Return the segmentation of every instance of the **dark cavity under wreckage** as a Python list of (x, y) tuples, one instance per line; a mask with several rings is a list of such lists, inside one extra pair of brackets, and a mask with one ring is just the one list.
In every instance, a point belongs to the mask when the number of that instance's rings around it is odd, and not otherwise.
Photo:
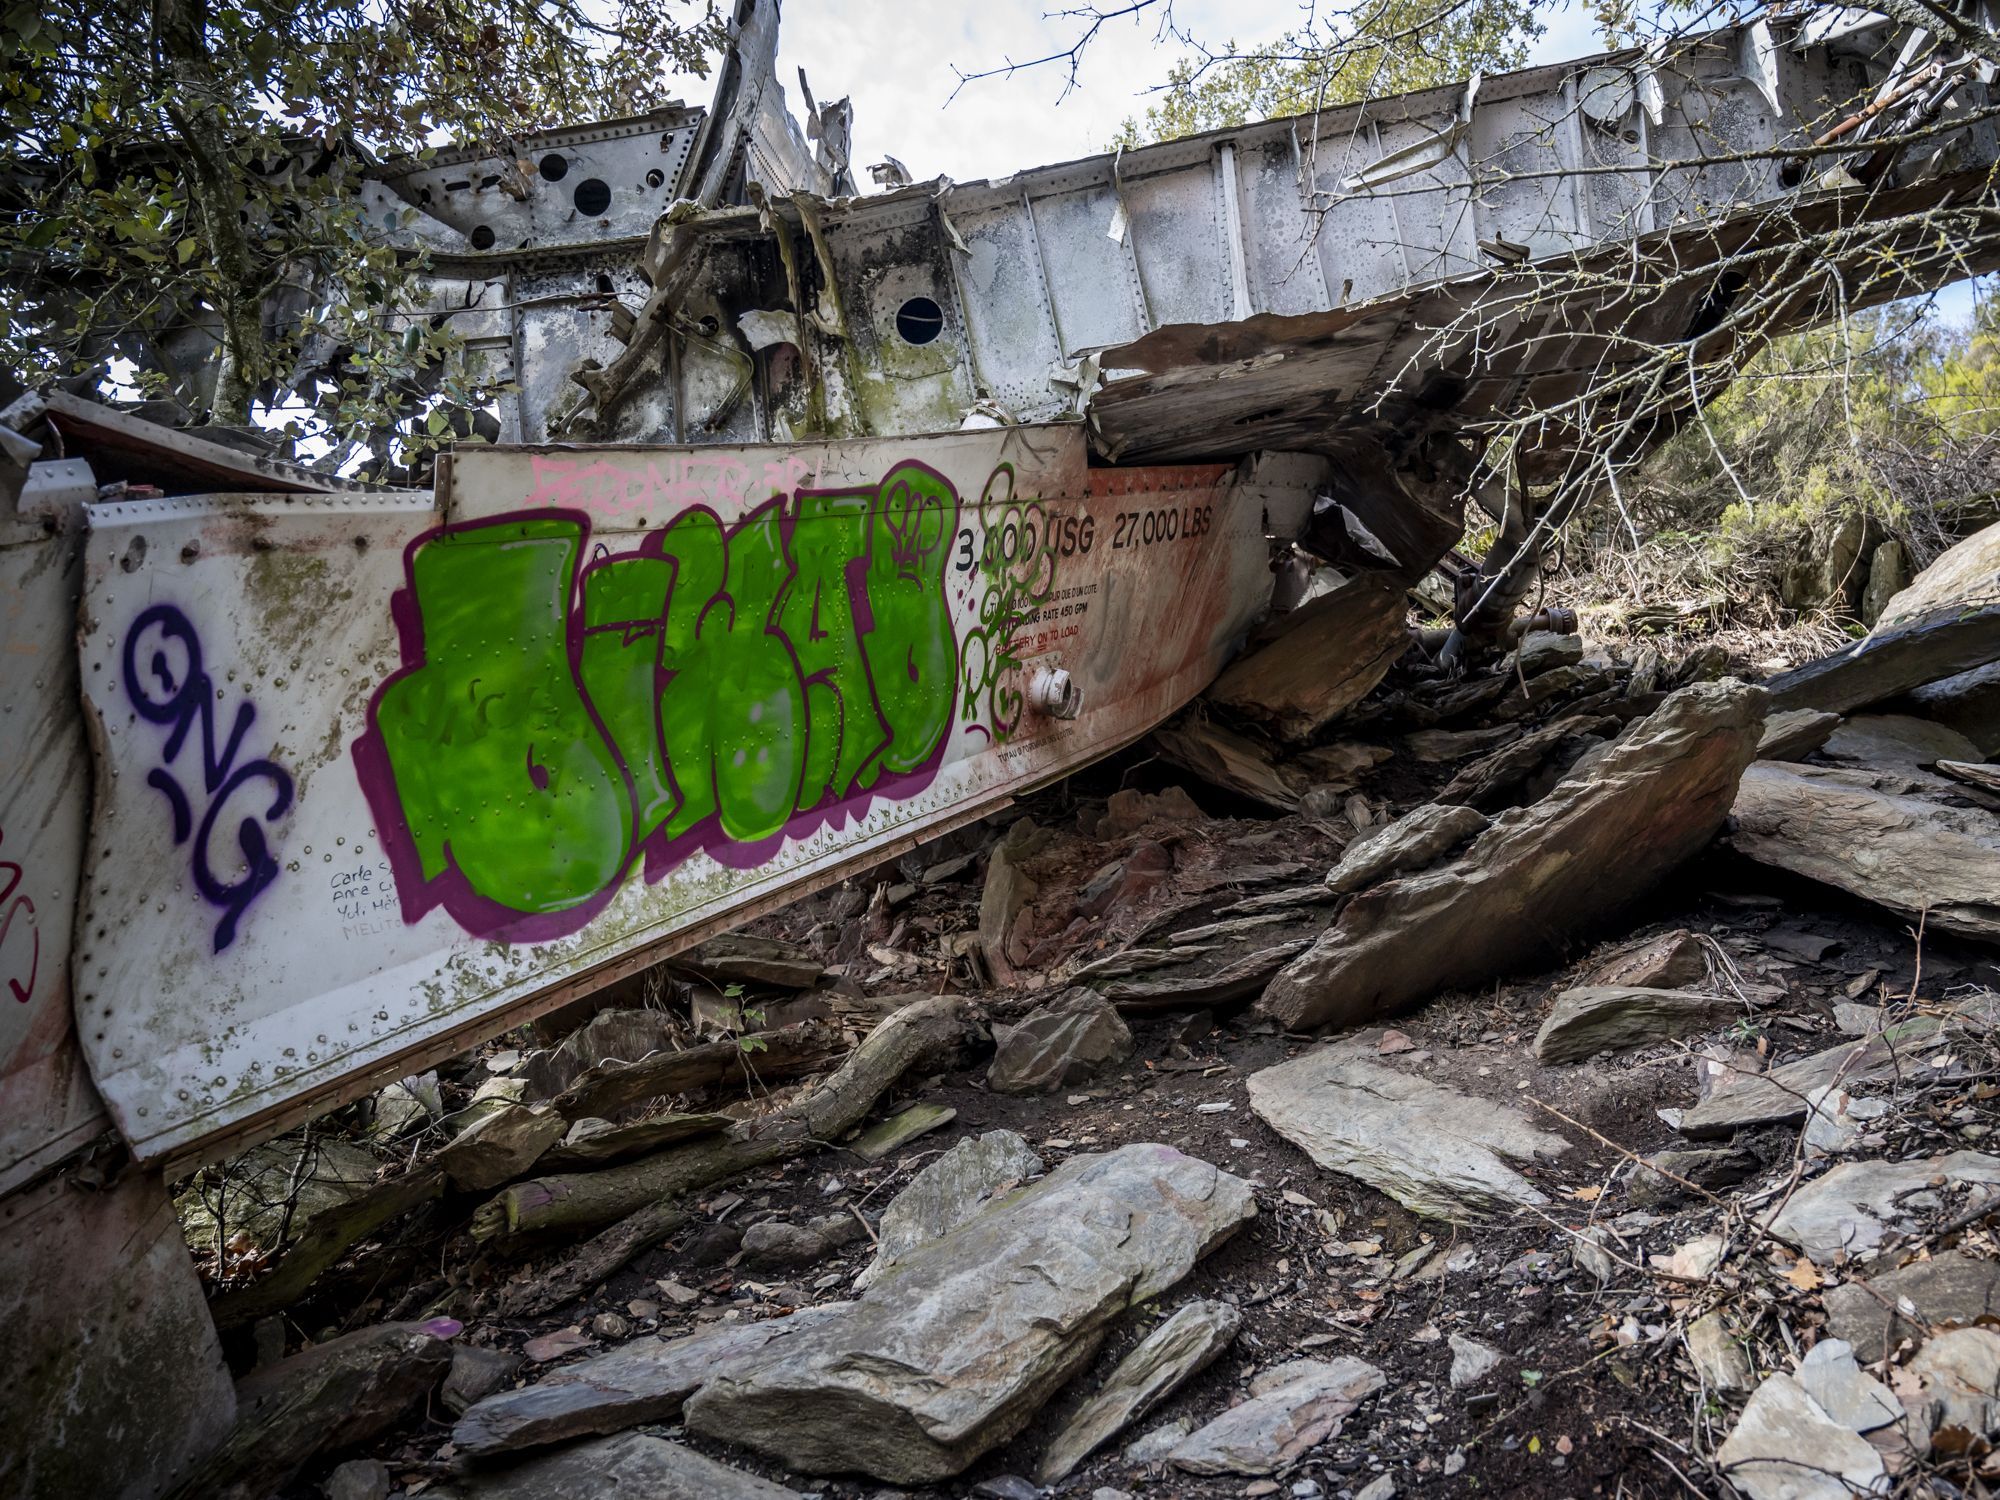
[[(1484, 574), (1464, 579), (1456, 650), (1504, 632), (1549, 529), (1583, 486), (1657, 445), (1758, 339), (1829, 316), (1832, 278), (1852, 307), (1994, 268), (1992, 67), (1982, 51), (1854, 9), (1780, 12), (1652, 52), (1629, 51), (1027, 171), (1000, 182), (915, 184), (854, 196), (841, 105), (818, 111), (810, 150), (774, 77), (776, 7), (744, 0), (714, 105), (547, 132), (501, 157), (473, 152), (373, 171), (361, 188), (371, 209), (417, 210), (399, 233), (430, 254), (418, 312), (449, 317), (502, 396), (495, 443), (456, 449), (422, 492), (355, 485), (55, 391), (0, 413), (0, 576), (10, 625), (0, 672), (0, 1234), (30, 1371), (4, 1405), (41, 1437), (0, 1462), (0, 1485), (100, 1466), (101, 1409), (44, 1409), (65, 1380), (172, 1359), (155, 1441), (125, 1445), (120, 1484), (146, 1494), (227, 1415), (227, 1383), (186, 1376), (214, 1348), (160, 1178), (234, 1151), (971, 819), (1140, 737), (1207, 687), (1274, 605), (1275, 562), (1294, 551), (1400, 589), (1425, 576), (1461, 535), (1468, 497), (1501, 526)], [(108, 1138), (135, 1160), (112, 1190), (85, 1198), (64, 1187)]]

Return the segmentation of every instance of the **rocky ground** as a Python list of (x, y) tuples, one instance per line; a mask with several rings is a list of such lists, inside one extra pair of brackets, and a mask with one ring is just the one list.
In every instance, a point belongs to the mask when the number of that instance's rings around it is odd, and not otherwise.
[(1415, 650), (1365, 697), (1290, 703), (1283, 726), (1201, 709), (1114, 761), (186, 1185), (181, 1208), (245, 1384), (242, 1428), (188, 1494), (334, 1496), (1298, 1496), (1983, 1495), (2000, 1477), (2000, 1154), (1989, 1154), (2000, 1054), (2000, 668), (1965, 665), (1965, 631), (1985, 628), (1960, 560), (1948, 613), (1885, 614), (1891, 651), (1749, 687), (1723, 655), (1539, 633), (1481, 673), (1443, 674)]

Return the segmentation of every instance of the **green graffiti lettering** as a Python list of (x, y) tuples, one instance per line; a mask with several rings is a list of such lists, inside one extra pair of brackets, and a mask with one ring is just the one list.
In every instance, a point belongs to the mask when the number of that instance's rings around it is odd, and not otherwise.
[(778, 621), (794, 652), (805, 687), (808, 719), (801, 801), (808, 806), (859, 783), (870, 760), (888, 739), (875, 707), (865, 655), (854, 648), (860, 634), (854, 611), (851, 570), (868, 545), (872, 492), (804, 495), (794, 533), (794, 572), (778, 604)]
[(956, 652), (944, 590), (947, 544), (956, 523), (957, 497), (941, 477), (917, 464), (904, 464), (885, 477), (871, 516), (867, 590), (873, 625), (863, 642), (890, 744), (878, 763), (890, 771), (907, 772), (922, 764), (949, 726), (955, 695)]
[[(416, 629), (408, 662), (377, 696), (358, 761), (398, 873), (409, 921), (441, 903), (471, 931), (556, 935), (587, 919), (644, 847), (649, 872), (666, 869), (691, 848), (762, 843), (784, 833), (795, 818), (840, 806), (936, 763), (959, 696), (959, 659), (943, 582), (958, 496), (943, 478), (915, 463), (897, 466), (877, 487), (775, 497), (729, 531), (706, 507), (689, 508), (632, 552), (598, 555), (581, 569), (588, 523), (563, 511), (546, 511), (432, 532), (410, 549), (408, 603)], [(493, 909), (526, 917), (571, 913), (575, 918), (523, 929)]]
[(778, 594), (789, 575), (776, 504), (762, 508), (729, 539), (725, 608), (712, 612), (704, 628), (709, 755), (713, 765), (719, 816), (724, 833), (740, 842), (756, 842), (778, 833), (797, 807), (805, 723), (805, 692), (784, 637), (774, 622)]
[(714, 778), (708, 750), (711, 723), (706, 687), (710, 679), (702, 633), (705, 619), (718, 604), (724, 580), (724, 538), (721, 524), (710, 511), (696, 509), (669, 525), (661, 540), (661, 553), (675, 570), (661, 658), (662, 683), (657, 696), (659, 732), (671, 765), (681, 768), (675, 776), (683, 801), (664, 831), (669, 839), (677, 838), (710, 817), (716, 810)]
[(583, 535), (577, 522), (540, 519), (445, 532), (420, 546), (411, 564), (425, 652), (416, 668), (387, 685), (372, 713), (395, 778), (402, 818), (426, 879), (456, 867), (476, 894), (520, 913), (561, 911), (596, 892), (622, 868), (630, 849), (629, 797), (618, 759), (596, 726), (570, 666), (566, 618)]
[(603, 560), (584, 573), (584, 627), (580, 673), (586, 692), (623, 759), (633, 785), (636, 837), (671, 818), (681, 801), (671, 773), (657, 709), (670, 593), (674, 584), (674, 566), (663, 558), (641, 556)]

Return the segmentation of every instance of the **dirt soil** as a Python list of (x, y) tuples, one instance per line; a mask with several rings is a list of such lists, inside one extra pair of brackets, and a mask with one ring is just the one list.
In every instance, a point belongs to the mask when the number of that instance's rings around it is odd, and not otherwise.
[[(1714, 1208), (1699, 1198), (1635, 1207), (1630, 1187), (1632, 1157), (1685, 1143), (1657, 1112), (1698, 1100), (1698, 1055), (1713, 1051), (1772, 1065), (1835, 1043), (1834, 1003), (1944, 999), (1972, 984), (2000, 987), (1993, 952), (1927, 939), (1872, 910), (1715, 853), (1690, 866), (1618, 926), (1617, 940), (1683, 927), (1714, 938), (1761, 1005), (1705, 1035), (1557, 1068), (1537, 1065), (1530, 1044), (1550, 1001), (1588, 965), (1588, 944), (1567, 964), (1440, 998), (1368, 1035), (1397, 1067), (1520, 1107), (1573, 1144), (1557, 1164), (1527, 1168), (1548, 1208), (1476, 1229), (1421, 1220), (1355, 1180), (1321, 1170), (1249, 1110), (1245, 1078), (1312, 1045), (1246, 1013), (1168, 1012), (1134, 1017), (1135, 1056), (1084, 1086), (1028, 1099), (988, 1092), (982, 1059), (939, 1078), (909, 1080), (873, 1117), (919, 1099), (957, 1110), (954, 1122), (873, 1165), (837, 1148), (707, 1192), (688, 1228), (551, 1317), (503, 1322), (484, 1315), (496, 1286), (542, 1262), (509, 1262), (456, 1233), (424, 1267), (399, 1261), (391, 1245), (371, 1261), (372, 1294), (333, 1278), (294, 1317), (293, 1336), (445, 1311), (465, 1322), (464, 1340), (506, 1350), (566, 1327), (591, 1334), (589, 1353), (617, 1344), (619, 1328), (672, 1334), (842, 1298), (870, 1255), (866, 1239), (798, 1273), (758, 1272), (732, 1254), (731, 1230), (770, 1216), (799, 1222), (845, 1208), (871, 1221), (914, 1172), (958, 1141), (994, 1127), (1019, 1131), (1052, 1167), (1072, 1154), (1162, 1140), (1254, 1182), (1259, 1215), (1172, 1291), (1116, 1328), (1091, 1366), (1015, 1438), (946, 1486), (905, 1492), (866, 1479), (804, 1480), (702, 1439), (685, 1439), (724, 1461), (826, 1496), (973, 1495), (1000, 1479), (1032, 1473), (1040, 1450), (1156, 1317), (1193, 1298), (1219, 1298), (1242, 1309), (1242, 1332), (1220, 1359), (1078, 1469), (1058, 1493), (1085, 1497), (1102, 1488), (1146, 1497), (1351, 1495), (1385, 1472), (1402, 1495), (1639, 1496), (1713, 1493), (1701, 1460), (1729, 1429), (1725, 1407), (1692, 1376), (1679, 1331), (1715, 1295), (1650, 1273), (1646, 1262), (1701, 1233)], [(1012, 1015), (1061, 988), (1062, 970), (1109, 948), (1170, 907), (1184, 926), (1246, 891), (1218, 884), (1218, 858), (1324, 870), (1341, 842), (1323, 828), (1194, 788), (1211, 822), (1066, 845), (1033, 866), (1045, 889), (1034, 931), (1063, 937), (1029, 987), (980, 992), (989, 1014)], [(1166, 1421), (1204, 1422), (1232, 1403), (1257, 1370), (1309, 1354), (1359, 1356), (1384, 1370), (1387, 1385), (1330, 1439), (1273, 1479), (1204, 1478), (1124, 1460), (1122, 1446)], [(896, 956), (926, 938), (944, 952), (977, 921), (978, 868), (914, 889), (869, 956), (867, 889), (895, 871), (767, 918), (760, 929), (850, 956), (840, 977), (861, 991), (966, 987), (980, 976), (964, 951), (920, 973)], [(1064, 896), (1151, 837), (1175, 848), (1175, 879), (1104, 922), (1075, 927)], [(412, 1496), (453, 1468), (449, 1413), (435, 1407), (372, 1445)], [(1023, 809), (1053, 827), (1090, 823), (1119, 781), (1160, 787), (1173, 778), (1129, 757), (1046, 794)], [(1766, 1302), (1774, 1336), (1808, 1342), (1822, 1318), (1814, 1299), (1779, 1276), (1792, 1262), (1772, 1251), (1771, 1275), (1742, 1279), (1737, 1292)], [(1746, 1191), (1792, 1172), (1799, 1132), (1779, 1127), (1737, 1138), (1765, 1164)], [(1469, 1335), (1503, 1353), (1500, 1365), (1464, 1391), (1450, 1387), (1451, 1334)], [(1608, 1226), (1613, 1274), (1601, 1285), (1571, 1253), (1581, 1230)], [(903, 860), (911, 877), (982, 842), (966, 834)], [(1985, 1131), (1945, 1112), (1925, 1127), (1974, 1140)], [(334, 1327), (311, 1327), (312, 1308), (341, 1311)]]

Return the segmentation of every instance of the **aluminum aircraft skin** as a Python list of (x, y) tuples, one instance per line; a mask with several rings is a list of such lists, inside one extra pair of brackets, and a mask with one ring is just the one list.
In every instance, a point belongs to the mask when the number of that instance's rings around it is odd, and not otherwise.
[[(1922, 37), (1867, 12), (1826, 10), (1747, 22), (1661, 55), (1622, 53), (965, 184), (925, 183), (854, 195), (841, 104), (816, 110), (810, 150), (774, 77), (776, 8), (745, 2), (715, 105), (547, 133), (515, 160), (468, 155), (378, 172), (365, 192), (433, 256), (428, 296), (512, 388), (489, 444), (460, 446), (424, 491), (350, 485), (54, 392), (8, 410), (0, 810), (0, 1189), (37, 1179), (110, 1122), (138, 1160), (172, 1171), (226, 1154), (947, 830), (1135, 740), (1198, 695), (1272, 607), (1273, 560), (1301, 540), (1329, 562), (1419, 578), (1461, 532), (1464, 480), (1493, 421), (1580, 390), (1643, 342), (1699, 342), (1742, 281), (1685, 274), (1754, 246), (1762, 225), (1879, 216), (1887, 244), (1915, 247), (1890, 295), (1994, 264), (1937, 259), (1898, 216), (1988, 201), (1990, 68), (1952, 63), (1948, 150), (1894, 164), (1863, 198), (1816, 168), (1789, 186), (1782, 158), (1896, 89), (1926, 53)], [(1555, 308), (1529, 294), (1537, 275), (1617, 264), (1677, 268), (1646, 297), (1584, 292)], [(1512, 364), (1434, 332), (1476, 306), (1537, 355)], [(1553, 427), (1524, 463), (1558, 464), (1579, 439)]]

